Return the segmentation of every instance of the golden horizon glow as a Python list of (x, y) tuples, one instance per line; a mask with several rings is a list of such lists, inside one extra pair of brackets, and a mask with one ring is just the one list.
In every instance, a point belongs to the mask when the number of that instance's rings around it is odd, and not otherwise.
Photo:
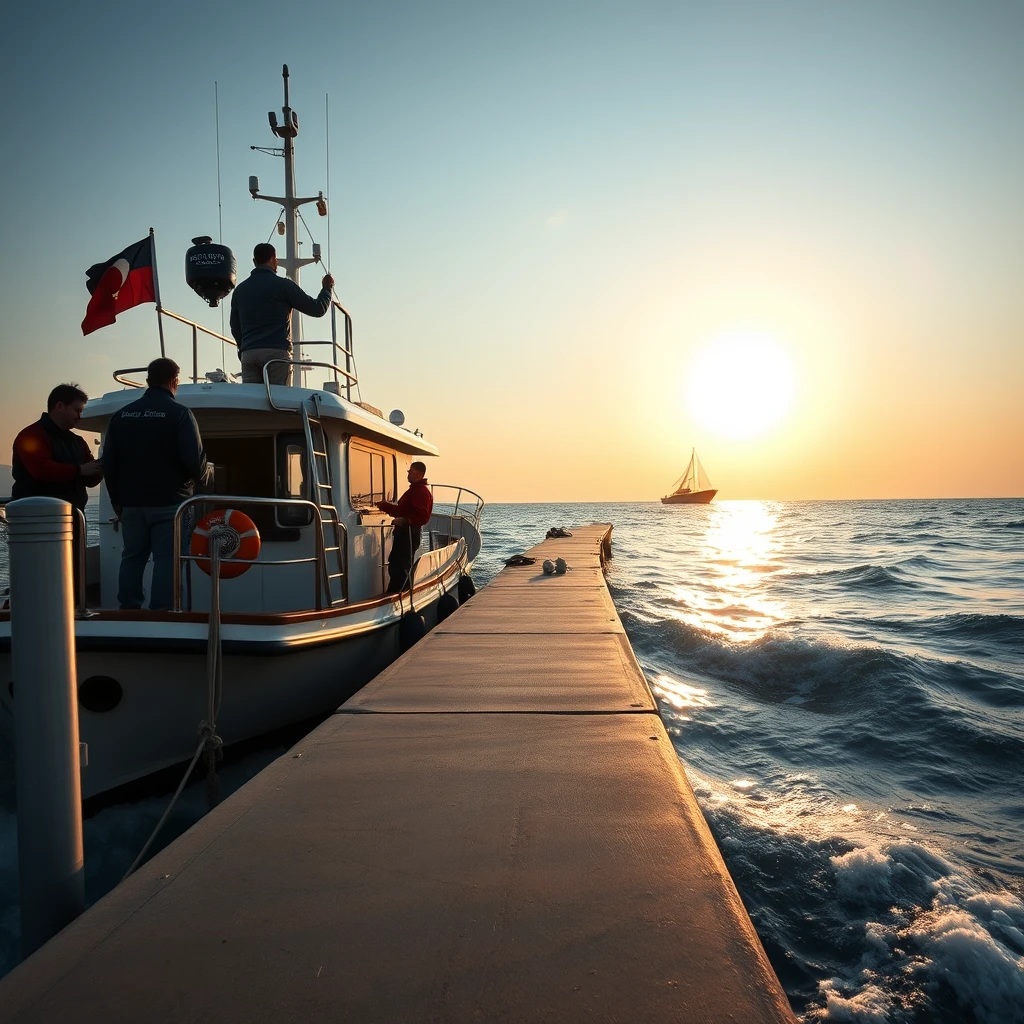
[(698, 422), (713, 433), (726, 438), (747, 440), (760, 436), (782, 423), (791, 407), (796, 390), (796, 380), (792, 360), (788, 352), (771, 337), (755, 332), (735, 332), (718, 337), (697, 353), (688, 376), (687, 396), (690, 412)]

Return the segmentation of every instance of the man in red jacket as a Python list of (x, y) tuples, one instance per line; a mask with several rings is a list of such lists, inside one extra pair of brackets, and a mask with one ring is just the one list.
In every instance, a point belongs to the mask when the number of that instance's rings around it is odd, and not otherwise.
[(421, 527), (428, 523), (432, 512), (433, 500), (428, 482), (425, 477), (426, 467), (423, 462), (413, 462), (408, 472), (409, 488), (396, 503), (384, 501), (375, 503), (378, 509), (393, 516), (392, 545), (388, 563), (389, 569), (389, 580), (388, 593), (399, 593), (411, 585), (410, 577), (414, 552), (418, 549), (421, 537)]
[(47, 496), (61, 499), (84, 511), (88, 496), (86, 488), (98, 485), (102, 475), (102, 465), (93, 458), (86, 440), (71, 431), (81, 419), (88, 397), (76, 384), (60, 384), (48, 395), (47, 410), (38, 421), (20, 431), (13, 444), (12, 471), (13, 478), (12, 497)]

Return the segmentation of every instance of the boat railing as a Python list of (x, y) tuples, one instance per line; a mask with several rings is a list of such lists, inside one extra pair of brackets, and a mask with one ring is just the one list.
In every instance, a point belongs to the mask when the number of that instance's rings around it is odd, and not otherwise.
[[(72, 554), (76, 570), (74, 577), (74, 590), (75, 618), (82, 618), (88, 614), (87, 606), (86, 553), (88, 543), (87, 532), (87, 525), (84, 513), (76, 507), (72, 506), (77, 528), (73, 533), (72, 542)], [(6, 505), (14, 500), (11, 496), (0, 497), (0, 520), (6, 525)], [(4, 532), (6, 538), (6, 528)]]
[[(434, 488), (453, 490), (456, 494), (450, 511), (444, 511), (445, 502), (440, 512), (435, 505), (425, 535), (421, 534), (420, 547), (426, 539), (428, 551), (438, 550), (460, 540), (465, 542), (467, 552), (470, 548), (469, 539), (465, 535), (462, 524), (468, 524), (478, 537), (484, 500), (478, 495), (463, 486), (442, 485), (430, 485)], [(393, 523), (364, 524), (363, 530), (380, 530), (380, 543), (381, 561), (379, 565), (382, 589), (386, 586), (385, 572), (388, 563), (383, 558), (389, 534), (394, 532)], [(464, 495), (474, 498), (471, 509), (469, 502), (463, 502)], [(460, 512), (460, 501), (464, 506)]]
[[(272, 409), (283, 412), (293, 412), (298, 411), (298, 407), (281, 406), (275, 403), (271, 388), (271, 383), (269, 377), (269, 367), (276, 364), (292, 366), (298, 365), (304, 368), (320, 367), (332, 370), (335, 374), (335, 381), (339, 375), (344, 376), (349, 384), (356, 383), (357, 378), (348, 371), (333, 363), (303, 359), (299, 360), (284, 358), (269, 359), (263, 366), (263, 379), (268, 402)], [(303, 342), (303, 344), (320, 344), (317, 342)]]
[[(306, 499), (198, 494), (181, 503), (175, 512), (173, 538), (173, 611), (182, 612), (182, 566), (195, 562), (208, 561), (208, 557), (183, 553), (182, 531), (185, 513), (195, 505), (202, 504), (224, 507), (266, 506), (302, 508), (310, 510), (316, 538), (316, 548), (313, 556), (291, 559), (267, 559), (259, 558), (255, 561), (231, 558), (220, 558), (221, 564), (243, 564), (256, 567), (262, 567), (301, 564), (312, 564), (314, 573), (314, 608), (321, 611), (324, 607), (324, 594), (327, 578), (327, 568), (323, 522), (320, 508), (312, 501)], [(337, 523), (345, 540), (344, 600), (348, 600), (347, 545), (347, 529), (343, 523)], [(183, 610), (191, 610), (191, 595), (189, 595), (188, 608)]]
[[(200, 332), (235, 347), (236, 343), (233, 339), (162, 307), (158, 312), (161, 317), (166, 316), (178, 321), (192, 328), (192, 383), (198, 383), (200, 379), (198, 368), (198, 341)], [(124, 376), (131, 373), (145, 373), (148, 367), (137, 367), (115, 370), (113, 376), (115, 381), (127, 387), (144, 388), (147, 384)]]
[[(358, 383), (355, 371), (353, 344), (353, 327), (351, 315), (338, 301), (332, 299), (331, 308), (331, 340), (314, 340), (302, 339), (299, 346), (331, 346), (331, 361), (328, 367), (334, 371), (334, 383), (346, 389), (346, 398), (351, 400), (351, 388)], [(337, 312), (341, 312), (344, 318), (344, 341), (339, 343), (337, 335)], [(344, 356), (345, 369), (341, 368), (339, 355)], [(341, 385), (340, 376), (345, 378), (344, 385)]]
[[(453, 505), (453, 514), (461, 516), (470, 520), (474, 526), (479, 526), (481, 517), (485, 502), (481, 496), (468, 488), (461, 485), (439, 484), (432, 483), (430, 486), (435, 505)], [(443, 496), (454, 491), (454, 499), (449, 501)], [(442, 496), (439, 503), (439, 491)]]

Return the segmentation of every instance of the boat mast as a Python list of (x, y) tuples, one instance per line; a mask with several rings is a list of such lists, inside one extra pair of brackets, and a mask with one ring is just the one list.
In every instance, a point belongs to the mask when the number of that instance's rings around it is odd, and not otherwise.
[[(284, 104), (282, 110), (284, 124), (280, 130), (272, 124), (272, 130), (284, 140), (285, 182), (285, 199), (286, 253), (285, 268), (286, 276), (298, 285), (300, 276), (300, 268), (298, 264), (298, 243), (297, 234), (298, 218), (295, 200), (294, 153), (293, 139), (298, 135), (298, 118), (289, 105), (289, 69), (284, 63), (283, 68)], [(302, 360), (301, 339), (301, 318), (298, 310), (292, 309), (291, 319), (294, 359)], [(292, 386), (301, 386), (301, 370), (297, 364), (293, 369)]]
[[(284, 63), (282, 73), (284, 88), (283, 124), (279, 124), (275, 112), (267, 112), (271, 131), (284, 141), (283, 149), (270, 151), (254, 146), (250, 148), (283, 156), (285, 163), (285, 193), (284, 197), (266, 196), (259, 194), (258, 178), (250, 177), (249, 189), (254, 199), (263, 199), (283, 206), (286, 244), (285, 260), (278, 260), (284, 267), (286, 276), (298, 285), (300, 280), (300, 268), (311, 263), (318, 262), (318, 246), (314, 245), (314, 258), (300, 259), (298, 255), (298, 207), (304, 204), (314, 202), (318, 204), (318, 211), (326, 212), (322, 190), (317, 196), (300, 198), (295, 196), (294, 141), (299, 131), (298, 117), (289, 104), (289, 73), (288, 66)], [(302, 334), (300, 313), (293, 309), (291, 315), (293, 359), (299, 360), (303, 359), (301, 346)], [(296, 363), (292, 373), (292, 386), (302, 386), (301, 367)]]

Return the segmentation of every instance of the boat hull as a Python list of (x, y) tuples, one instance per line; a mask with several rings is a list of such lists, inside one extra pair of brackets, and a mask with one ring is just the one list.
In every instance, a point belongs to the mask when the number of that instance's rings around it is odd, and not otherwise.
[[(162, 623), (159, 628), (144, 620), (115, 622), (94, 618), (76, 621), (79, 738), (88, 747), (88, 762), (81, 770), (82, 798), (87, 799), (192, 759), (198, 745), (200, 724), (208, 715), (206, 623)], [(406, 599), (309, 621), (274, 625), (223, 625), (223, 691), (215, 729), (227, 747), (330, 713), (401, 655), (400, 619), (410, 608)], [(423, 614), (428, 631), (436, 624), (439, 594), (457, 589), (458, 575), (418, 589), (415, 612)], [(13, 684), (0, 688), (0, 733), (14, 745), (14, 692)], [(113, 707), (88, 707), (83, 683), (102, 679), (104, 692), (118, 694)], [(0, 637), (0, 679), (11, 680), (10, 635)]]
[(708, 489), (680, 494), (678, 493), (666, 496), (661, 499), (662, 503), (667, 504), (708, 504), (714, 497), (717, 493), (717, 489)]

